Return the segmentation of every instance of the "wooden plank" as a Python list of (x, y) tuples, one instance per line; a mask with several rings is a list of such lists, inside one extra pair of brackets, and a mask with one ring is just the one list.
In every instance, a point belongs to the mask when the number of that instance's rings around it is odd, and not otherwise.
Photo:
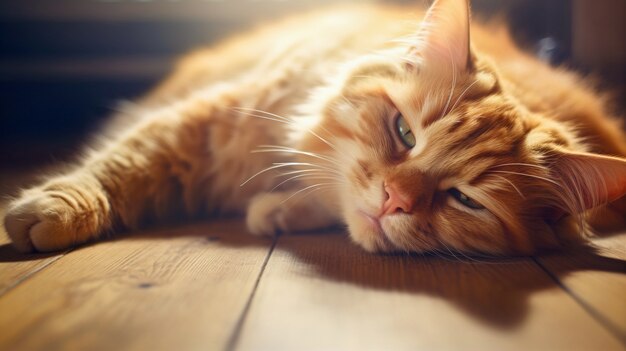
[(393, 255), (384, 256), (368, 254), (351, 244), (345, 236), (329, 234), (281, 237), (265, 269), (235, 348), (239, 350), (452, 350), (462, 349), (473, 350), (623, 350), (619, 341), (569, 296), (531, 259), (520, 259), (497, 262), (456, 261), (447, 258)]
[(64, 255), (64, 252), (49, 254), (30, 254), (26, 255), (19, 253), (13, 249), (5, 232), (3, 228), (0, 231), (0, 297), (8, 291), (29, 278), (34, 274), (44, 269)]
[(247, 235), (241, 223), (224, 221), (143, 233), (74, 250), (40, 273), (6, 293), (0, 300), (0, 350), (125, 350), (129, 349), (158, 350), (223, 349), (250, 295), (271, 246), (271, 240)]
[(578, 252), (570, 254), (556, 254), (538, 258), (538, 262), (556, 278), (560, 283), (586, 306), (596, 313), (600, 321), (613, 331), (626, 345), (626, 232), (610, 237), (594, 240), (594, 244), (597, 248), (597, 252)]

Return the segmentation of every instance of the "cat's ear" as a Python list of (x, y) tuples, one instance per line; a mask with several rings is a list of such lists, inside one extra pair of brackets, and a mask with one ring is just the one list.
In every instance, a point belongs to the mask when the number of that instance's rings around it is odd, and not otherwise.
[(563, 187), (562, 191), (571, 201), (575, 201), (575, 206), (572, 210), (576, 209), (580, 212), (620, 198), (626, 194), (626, 159), (589, 153), (559, 151), (552, 160), (550, 167), (555, 177), (560, 179)]
[(429, 9), (418, 31), (416, 42), (409, 52), (414, 59), (421, 60), (427, 64), (444, 64), (443, 69), (450, 70), (452, 66), (458, 72), (465, 71), (472, 68), (472, 58), (470, 52), (469, 24), (470, 20), (469, 0), (436, 0)]

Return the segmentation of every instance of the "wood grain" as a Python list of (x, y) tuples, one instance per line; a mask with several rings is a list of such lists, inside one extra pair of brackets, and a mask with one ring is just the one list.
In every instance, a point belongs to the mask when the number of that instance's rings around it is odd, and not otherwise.
[(9, 291), (0, 300), (0, 350), (127, 350), (132, 349), (159, 350), (220, 349), (224, 348), (250, 295), (269, 250), (271, 241), (245, 234), (241, 223), (231, 221), (192, 226), (146, 233), (77, 249), (62, 257), (53, 265)]
[(594, 240), (594, 244), (597, 248), (597, 252), (585, 251), (551, 255), (538, 258), (539, 263), (554, 276), (558, 279), (563, 286), (586, 306), (591, 309), (592, 313), (626, 344), (626, 233), (610, 237)]
[(349, 242), (344, 235), (326, 235), (290, 236), (281, 238), (265, 270), (241, 333), (236, 350), (311, 350), (330, 349), (353, 350), (455, 350), (459, 349), (478, 350), (622, 350), (619, 341), (552, 280), (532, 259), (519, 259), (500, 262), (478, 262), (426, 256), (381, 256), (364, 253)]
[(16, 252), (11, 245), (3, 229), (0, 232), (0, 297), (8, 291), (57, 260), (65, 254), (65, 252), (50, 254), (32, 254), (26, 255)]

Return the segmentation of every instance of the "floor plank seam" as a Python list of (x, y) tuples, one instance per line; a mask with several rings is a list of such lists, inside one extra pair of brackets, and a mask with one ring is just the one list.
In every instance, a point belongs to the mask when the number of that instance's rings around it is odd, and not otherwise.
[(245, 320), (247, 316), (261, 279), (271, 256), (276, 246), (278, 241), (278, 237), (275, 237), (262, 265), (249, 297), (239, 317), (225, 349), (227, 351), (232, 351), (236, 348)]
[(591, 306), (583, 299), (567, 286), (541, 262), (538, 258), (533, 256), (532, 259), (557, 285), (573, 298), (575, 302), (581, 306), (587, 313), (605, 328), (623, 344), (626, 346), (626, 335), (620, 331), (620, 328), (615, 325), (609, 320)]
[(18, 286), (31, 278), (46, 268), (55, 263), (62, 258), (72, 250), (67, 250), (55, 258), (38, 267), (34, 270), (16, 280), (15, 282), (8, 286), (4, 289), (0, 291), (0, 297), (4, 296), (7, 293)]

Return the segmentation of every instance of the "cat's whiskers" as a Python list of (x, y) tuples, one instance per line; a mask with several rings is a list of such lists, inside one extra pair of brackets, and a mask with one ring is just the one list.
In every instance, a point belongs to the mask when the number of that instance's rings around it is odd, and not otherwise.
[(493, 175), (496, 177), (508, 183), (520, 196), (520, 197), (525, 198), (525, 197), (523, 194), (515, 184), (506, 178), (502, 176), (498, 175)]
[[(461, 250), (453, 250), (439, 238), (435, 238), (446, 250), (449, 253), (459, 262), (464, 263), (494, 264), (502, 264), (501, 260), (495, 262), (493, 259), (497, 258), (496, 256), (484, 255), (474, 252), (470, 255), (468, 255)], [(479, 259), (480, 258), (489, 259), (488, 261)], [(456, 256), (455, 252), (461, 256), (462, 257)]]
[(410, 252), (410, 248), (413, 248), (418, 249), (429, 245), (429, 243), (418, 235), (401, 235), (399, 238), (404, 247), (403, 250), (408, 253)]
[[(262, 110), (253, 108), (237, 107), (232, 107), (232, 109), (249, 116), (269, 120), (283, 123), (288, 125), (295, 126), (296, 122), (292, 119), (277, 114)], [(339, 152), (338, 148), (327, 140), (319, 135), (311, 129), (307, 129), (307, 133), (308, 132), (329, 146), (337, 152)], [(334, 135), (329, 132), (324, 128), (325, 131), (331, 135)], [(261, 113), (262, 115), (257, 114)]]
[[(443, 246), (446, 251), (459, 262), (464, 263), (468, 263), (465, 260), (455, 254), (455, 252), (461, 255), (461, 256), (469, 261), (477, 262), (481, 262), (469, 256), (468, 256), (461, 251), (457, 251), (452, 249), (442, 240), (438, 237), (434, 236), (437, 242), (442, 246)], [(437, 248), (435, 251), (439, 251)]]
[(277, 177), (284, 176), (288, 176), (288, 175), (304, 173), (311, 172), (325, 172), (325, 171), (317, 169), (303, 169), (301, 170), (296, 170), (287, 172), (277, 175)]
[(348, 184), (347, 180), (344, 178), (332, 173), (327, 172), (326, 170), (314, 169), (309, 169), (307, 170), (303, 170), (304, 172), (293, 171), (293, 172), (288, 172), (275, 176), (278, 177), (286, 177), (294, 174), (298, 174), (310, 176), (316, 176), (320, 175), (331, 178), (335, 180), (339, 183), (346, 184)]
[(518, 162), (514, 162), (512, 163), (507, 163), (495, 165), (491, 166), (491, 168), (496, 168), (510, 166), (521, 166), (532, 167), (537, 168), (543, 170), (548, 170), (548, 168), (544, 166)]
[(343, 176), (343, 174), (333, 168), (318, 164), (309, 162), (277, 162), (276, 165), (282, 164), (295, 167), (300, 166), (307, 166), (316, 167), (316, 168), (325, 170), (335, 174), (339, 176)]
[(259, 149), (251, 151), (251, 153), (255, 153), (276, 152), (278, 153), (282, 152), (286, 153), (302, 155), (311, 157), (323, 160), (334, 164), (339, 167), (343, 166), (339, 162), (331, 157), (310, 152), (300, 150), (284, 146), (274, 145), (259, 145)]
[[(576, 217), (580, 230), (585, 230), (585, 220), (583, 214), (585, 211), (585, 205), (583, 192), (578, 183), (574, 182), (570, 186), (566, 186), (561, 182), (544, 177), (525, 173), (508, 171), (499, 171), (490, 169), (490, 173), (503, 173), (512, 174), (529, 177), (545, 181), (555, 185), (562, 190), (555, 193), (556, 197), (561, 201), (556, 201), (556, 206)], [(518, 166), (535, 168), (546, 172), (550, 170), (544, 166), (525, 163), (514, 162), (512, 163), (506, 163), (492, 166), (491, 168), (495, 168), (511, 166)], [(502, 179), (509, 181), (504, 176)], [(508, 182), (513, 186), (514, 186), (512, 182)], [(519, 189), (516, 188), (519, 194)]]
[(479, 82), (478, 78), (477, 80), (475, 80), (463, 90), (450, 109), (450, 111), (453, 111), (457, 106), (465, 95), (475, 84)]
[(321, 188), (331, 186), (337, 186), (337, 184), (333, 183), (318, 183), (306, 187), (295, 192), (281, 202), (280, 204), (283, 204), (298, 195), (305, 191), (313, 189), (313, 190), (308, 193), (304, 195), (309, 195), (313, 192), (318, 190)]
[(548, 182), (561, 188), (563, 188), (563, 185), (551, 179), (544, 177), (536, 175), (529, 174), (518, 172), (510, 171), (490, 170), (487, 172), (491, 173), (495, 173), (510, 174), (528, 177), (531, 178), (542, 180)]
[[(519, 162), (513, 162), (509, 163), (506, 163), (494, 165), (490, 167), (490, 170), (494, 168), (498, 168), (514, 166), (525, 167), (535, 168), (543, 171), (547, 171), (549, 170), (545, 167), (540, 165), (536, 165), (527, 163)], [(505, 177), (497, 175), (493, 175), (495, 176), (511, 185), (518, 194), (523, 198), (525, 198), (525, 197), (518, 187), (515, 184)]]
[(441, 118), (448, 114), (449, 112), (448, 108), (452, 99), (453, 94), (456, 86), (457, 80), (457, 74), (456, 69), (457, 69), (450, 45), (447, 46), (449, 52), (450, 60), (452, 68), (452, 83), (450, 88), (450, 92), (445, 106), (440, 117)]
[(267, 116), (263, 115), (256, 114), (249, 112), (240, 112), (247, 116), (266, 120), (273, 121), (289, 125), (293, 125), (294, 124), (293, 121), (288, 121)]
[(254, 108), (250, 108), (244, 107), (234, 106), (236, 107), (232, 107), (232, 109), (241, 112), (248, 112), (261, 113), (265, 115), (270, 116), (283, 121), (287, 123), (293, 123), (293, 121), (287, 117), (266, 111)]
[(285, 167), (304, 166), (311, 167), (315, 167), (333, 172), (335, 172), (340, 175), (340, 173), (333, 169), (316, 164), (312, 163), (298, 162), (283, 162), (281, 163), (273, 163), (273, 165), (266, 168), (256, 173), (243, 182), (240, 186), (243, 186), (258, 176), (272, 170), (281, 168)]
[[(354, 111), (358, 110), (357, 106), (347, 98), (344, 94), (340, 94), (340, 96)], [(326, 131), (326, 128), (323, 129)]]
[(318, 180), (339, 180), (335, 177), (326, 175), (324, 175), (299, 174), (301, 175), (296, 175), (288, 178), (282, 181), (270, 190), (270, 193), (274, 191), (284, 184), (289, 182), (300, 178), (304, 178)]
[[(329, 146), (334, 150), (339, 153), (341, 153), (340, 152), (336, 146), (310, 129), (307, 129), (307, 131), (316, 137)], [(332, 135), (333, 134), (329, 132), (324, 128), (323, 128), (326, 132)]]

